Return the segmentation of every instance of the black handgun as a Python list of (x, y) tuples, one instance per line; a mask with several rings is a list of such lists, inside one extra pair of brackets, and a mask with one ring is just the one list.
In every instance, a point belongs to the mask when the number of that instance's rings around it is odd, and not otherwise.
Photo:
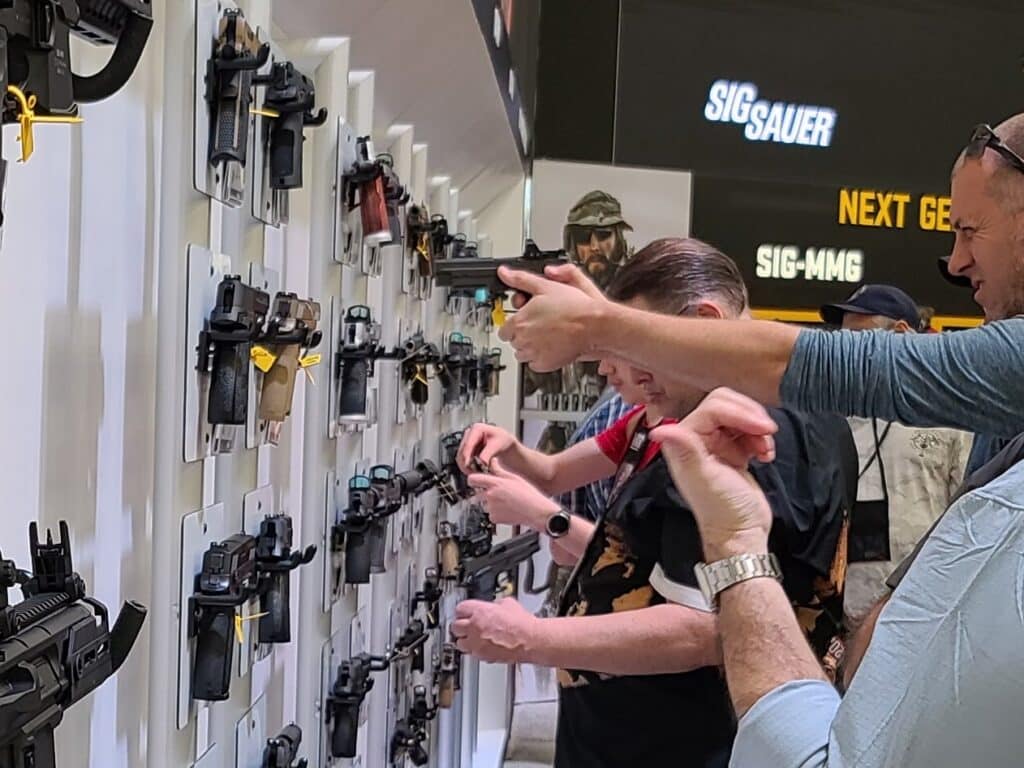
[(397, 721), (390, 745), (390, 761), (394, 766), (404, 755), (416, 766), (426, 765), (429, 760), (429, 753), (426, 746), (429, 738), (427, 729), (429, 721), (436, 717), (437, 707), (431, 707), (427, 701), (425, 686), (415, 686), (413, 690), (413, 699), (407, 716)]
[[(33, 152), (32, 125), (37, 122), (65, 122), (78, 115), (78, 104), (95, 102), (110, 97), (125, 85), (133, 73), (145, 49), (153, 23), (151, 0), (5, 0), (0, 5), (0, 95), (3, 99), (3, 124), (21, 122), (22, 160), (26, 162)], [(96, 44), (116, 44), (112, 57), (100, 71), (90, 76), (74, 74), (71, 64), (70, 33)]]
[[(19, 570), (13, 561), (0, 559), (0, 766), (15, 768), (55, 768), (54, 733), (66, 710), (89, 694), (122, 666), (145, 620), (146, 607), (134, 602), (124, 603), (112, 630), (108, 628), (108, 610), (100, 601), (86, 596), (86, 585), (73, 568), (67, 523), (59, 522), (60, 539), (56, 544), (48, 530), (46, 544), (39, 543), (37, 524), (30, 523), (29, 534), (33, 574)], [(20, 584), (24, 599), (16, 605), (9, 605), (8, 589)]]
[(199, 339), (197, 370), (211, 374), (207, 418), (209, 424), (241, 425), (246, 421), (251, 343), (261, 335), (270, 300), (266, 292), (243, 283), (239, 275), (226, 276), (218, 286), (216, 304)]
[(392, 765), (396, 765), (402, 757), (406, 757), (416, 766), (426, 765), (429, 760), (429, 755), (424, 746), (428, 738), (425, 728), (413, 723), (409, 718), (403, 718), (397, 721), (390, 745), (390, 760)]
[(302, 730), (296, 723), (292, 723), (287, 726), (276, 736), (268, 740), (263, 753), (261, 768), (307, 768), (309, 762), (305, 759), (298, 759), (298, 750), (302, 740)]
[(443, 595), (437, 568), (426, 568), (422, 588), (413, 595), (411, 602), (411, 610), (415, 611), (421, 605), (425, 606), (426, 625), (428, 629), (436, 629), (439, 625), (439, 605)]
[(543, 275), (546, 266), (556, 266), (570, 263), (568, 256), (564, 249), (541, 251), (533, 240), (526, 240), (522, 257), (501, 259), (472, 258), (476, 251), (471, 251), (470, 255), (459, 255), (453, 252), (452, 256), (446, 259), (438, 259), (434, 264), (434, 285), (448, 288), (454, 291), (473, 291), (486, 288), (493, 300), (498, 301), (511, 289), (503, 283), (496, 273), (501, 265), (513, 270), (527, 271)]
[(228, 178), (230, 170), (228, 164), (235, 163), (242, 167), (246, 166), (254, 74), (270, 59), (270, 45), (260, 41), (257, 34), (247, 22), (241, 10), (228, 8), (223, 13), (205, 76), (205, 99), (210, 109), (210, 125), (208, 162), (215, 167), (221, 166), (222, 178)]
[(413, 469), (396, 474), (390, 465), (376, 465), (370, 469), (370, 479), (372, 487), (377, 491), (379, 509), (371, 523), (369, 544), (370, 552), (370, 573), (385, 573), (387, 536), (390, 517), (400, 510), (411, 496), (417, 496), (439, 485), (442, 479), (437, 467), (428, 460), (424, 460)]
[(481, 556), (468, 559), (463, 564), (461, 586), (465, 587), (469, 599), (493, 600), (501, 592), (514, 585), (513, 577), (517, 565), (530, 557), (540, 549), (539, 535), (535, 530), (492, 545), (489, 552)]
[(382, 499), (377, 489), (373, 488), (369, 476), (357, 475), (349, 479), (347, 507), (338, 521), (332, 527), (332, 549), (337, 552), (343, 548), (345, 553), (344, 580), (346, 584), (367, 584), (370, 579), (373, 542), (373, 533), (372, 526), (378, 513), (378, 509), (382, 504)]
[(442, 363), (443, 357), (435, 344), (424, 341), (422, 333), (416, 333), (403, 344), (404, 352), (401, 363), (401, 379), (408, 389), (410, 400), (417, 405), (424, 405), (429, 397), (429, 381), (432, 373), (440, 378), (443, 386), (451, 386), (447, 372)]
[(336, 358), (336, 374), (339, 382), (338, 409), (339, 421), (343, 423), (364, 423), (368, 421), (367, 397), (369, 380), (373, 375), (375, 361), (379, 359), (399, 359), (404, 354), (402, 350), (388, 350), (380, 344), (380, 324), (373, 322), (370, 307), (363, 305), (355, 305), (346, 310), (342, 326), (341, 340)]
[(453, 405), (464, 403), (468, 400), (469, 388), (469, 368), (477, 366), (477, 361), (472, 340), (457, 332), (453, 332), (449, 336), (447, 351), (438, 366), (438, 375), (443, 386), (444, 400), (444, 405)]
[(395, 642), (393, 656), (399, 658), (407, 656), (411, 658), (411, 670), (420, 672), (424, 671), (425, 665), (424, 647), (427, 639), (425, 623), (419, 619), (412, 619)]
[(259, 622), (259, 643), (290, 643), (290, 575), (293, 570), (312, 561), (316, 554), (316, 545), (310, 545), (304, 550), (292, 550), (293, 532), (293, 522), (290, 516), (281, 514), (266, 517), (261, 523), (256, 542), (256, 561), (260, 579), (259, 588), (261, 616)]
[(199, 700), (218, 701), (228, 699), (235, 637), (235, 610), (257, 594), (258, 576), (256, 564), (256, 538), (245, 534), (236, 534), (220, 542), (213, 543), (204, 554), (202, 571), (196, 578), (196, 591), (189, 599), (189, 636), (197, 638), (192, 679), (192, 697)]
[(415, 294), (424, 299), (429, 297), (432, 284), (433, 262), (442, 256), (444, 249), (452, 240), (448, 232), (446, 219), (440, 215), (431, 215), (424, 205), (415, 204), (408, 207), (406, 219), (406, 234), (407, 248), (410, 254), (410, 282), (416, 286)]
[(359, 721), (359, 711), (362, 703), (372, 688), (374, 683), (371, 672), (386, 670), (391, 662), (389, 656), (373, 656), (363, 653), (341, 662), (338, 672), (326, 701), (326, 713), (325, 720), (330, 730), (329, 742), (332, 757), (354, 757), (356, 753)]
[(465, 476), (457, 464), (457, 457), (463, 436), (463, 431), (457, 431), (441, 436), (442, 472), (444, 479), (445, 490), (441, 492), (448, 503), (453, 504), (472, 495)]
[(266, 330), (259, 339), (261, 345), (266, 345), (275, 356), (272, 367), (264, 375), (258, 412), (259, 418), (273, 422), (283, 422), (290, 412), (300, 357), (320, 343), (323, 333), (316, 328), (320, 318), (320, 304), (312, 299), (300, 299), (295, 293), (278, 292), (274, 299)]
[(315, 113), (315, 90), (312, 80), (300, 71), (290, 62), (275, 62), (268, 75), (257, 75), (254, 79), (254, 84), (266, 86), (263, 104), (264, 111), (276, 113), (267, 126), (265, 141), (269, 147), (270, 188), (276, 190), (285, 190), (301, 188), (303, 183), (302, 166), (304, 136), (303, 129), (308, 126), (316, 127), (325, 124), (328, 112), (324, 107)]

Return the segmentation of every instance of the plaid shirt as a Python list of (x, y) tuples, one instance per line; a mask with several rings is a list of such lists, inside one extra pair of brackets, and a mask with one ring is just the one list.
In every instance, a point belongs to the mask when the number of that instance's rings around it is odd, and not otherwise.
[[(567, 512), (595, 522), (606, 506), (614, 478), (610, 477), (561, 495), (559, 502)], [(631, 406), (625, 403), (617, 392), (598, 403), (586, 417), (569, 440), (567, 447), (594, 437), (609, 428), (630, 410)]]

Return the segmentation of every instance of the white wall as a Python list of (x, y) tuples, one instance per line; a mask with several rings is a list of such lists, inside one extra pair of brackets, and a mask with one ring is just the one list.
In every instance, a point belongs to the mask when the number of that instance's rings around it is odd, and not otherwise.
[[(284, 234), (268, 233), (243, 210), (222, 210), (192, 189), (193, 0), (154, 0), (156, 23), (144, 60), (129, 85), (112, 99), (83, 109), (85, 125), (39, 127), (36, 154), (27, 165), (10, 164), (3, 246), (0, 252), (0, 322), (7, 331), (7, 364), (0, 418), (10, 428), (0, 446), (0, 483), (10, 494), (0, 528), (2, 554), (28, 567), (27, 524), (34, 519), (54, 528), (62, 518), (70, 524), (75, 565), (92, 593), (111, 608), (111, 623), (123, 599), (135, 599), (150, 607), (145, 629), (118, 677), (69, 710), (57, 732), (59, 768), (175, 768), (191, 765), (208, 744), (218, 744), (217, 758), (203, 761), (203, 768), (235, 766), (234, 725), (257, 696), (266, 692), (269, 732), (296, 716), (310, 731), (319, 719), (319, 689), (302, 670), (319, 661), (299, 655), (300, 641), (277, 649), (272, 662), (258, 675), (232, 682), (232, 697), (181, 731), (176, 727), (178, 581), (181, 518), (214, 500), (225, 502), (235, 520), (244, 494), (267, 480), (274, 485), (276, 504), (295, 518), (302, 544), (316, 541), (323, 512), (304, 510), (304, 454), (305, 402), (314, 395), (300, 382), (280, 446), (189, 464), (181, 461), (186, 353), (196, 341), (185, 336), (187, 244), (207, 244), (231, 253), (235, 270), (245, 274), (250, 263), (280, 269), (283, 288), (319, 298), (324, 270), (310, 270), (311, 259), (330, 259), (319, 234), (330, 209), (311, 195), (330, 195), (332, 165), (314, 166), (313, 158), (331, 158), (332, 125), (306, 134), (306, 189), (292, 196), (292, 222)], [(318, 649), (333, 626), (319, 614), (321, 573), (310, 570), (293, 583), (293, 613), (299, 605), (319, 611), (307, 624), (318, 635), (301, 647)], [(75, 43), (76, 70), (98, 70), (108, 53)], [(241, 2), (251, 21), (270, 26), (270, 0)], [(4, 130), (5, 154), (12, 162), (19, 150), (11, 127)], [(316, 375), (320, 387), (327, 388), (329, 349)], [(309, 735), (303, 750), (317, 766), (315, 737)], [(383, 764), (376, 755), (364, 768)]]

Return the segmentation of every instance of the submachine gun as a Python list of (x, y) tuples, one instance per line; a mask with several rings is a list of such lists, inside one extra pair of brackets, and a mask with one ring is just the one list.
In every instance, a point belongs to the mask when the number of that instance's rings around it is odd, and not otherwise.
[[(39, 544), (37, 524), (31, 522), (29, 532), (33, 574), (18, 569), (13, 561), (0, 559), (0, 768), (51, 768), (55, 767), (54, 730), (63, 718), (64, 711), (88, 695), (121, 668), (144, 623), (147, 608), (135, 602), (124, 603), (111, 631), (108, 627), (108, 611), (104, 604), (86, 595), (85, 583), (73, 569), (67, 523), (59, 522), (60, 539), (55, 543), (48, 530), (46, 544)], [(25, 599), (15, 605), (9, 605), (8, 590), (19, 584)]]

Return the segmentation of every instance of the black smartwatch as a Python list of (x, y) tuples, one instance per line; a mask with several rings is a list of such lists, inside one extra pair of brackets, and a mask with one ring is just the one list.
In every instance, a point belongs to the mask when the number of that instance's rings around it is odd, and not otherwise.
[(548, 518), (546, 525), (546, 534), (553, 539), (557, 539), (563, 537), (569, 532), (571, 525), (571, 515), (564, 510), (559, 510)]

